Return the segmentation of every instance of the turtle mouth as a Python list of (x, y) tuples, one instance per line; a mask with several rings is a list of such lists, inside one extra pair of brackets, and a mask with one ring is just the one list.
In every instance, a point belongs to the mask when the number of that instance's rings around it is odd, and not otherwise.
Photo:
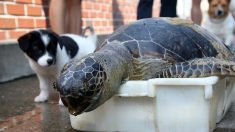
[(81, 97), (77, 98), (70, 96), (64, 97), (66, 96), (62, 96), (61, 99), (63, 103), (67, 108), (68, 106), (69, 113), (75, 116), (76, 116), (80, 114), (81, 114), (87, 110), (91, 104), (89, 99), (86, 99)]
[[(60, 94), (61, 99), (63, 103), (68, 109), (70, 114), (76, 116), (83, 113), (84, 112), (88, 112), (99, 106), (99, 101), (101, 93), (101, 91), (99, 88), (98, 90), (90, 89), (93, 87), (89, 87), (86, 82), (84, 82), (82, 83), (86, 86), (81, 87), (81, 84), (75, 83), (78, 85), (75, 87), (72, 86), (68, 83), (63, 84), (59, 82), (63, 82), (60, 80), (59, 81), (55, 81), (53, 84), (53, 88), (57, 90)], [(64, 85), (67, 84), (69, 85)]]
[(75, 116), (76, 116), (83, 113), (90, 105), (91, 103), (90, 104), (91, 99), (83, 96), (73, 96), (68, 93), (66, 94), (64, 94), (59, 87), (57, 82), (54, 82), (53, 84), (53, 88), (60, 92), (61, 99), (63, 103), (68, 109), (70, 114), (74, 115)]
[(81, 96), (77, 97), (70, 95), (65, 96), (61, 95), (61, 99), (63, 103), (67, 108), (68, 106), (69, 113), (75, 116), (76, 116), (83, 113), (84, 112), (89, 112), (95, 109), (99, 106), (101, 105), (99, 101), (100, 99), (101, 92), (99, 92), (94, 96)]

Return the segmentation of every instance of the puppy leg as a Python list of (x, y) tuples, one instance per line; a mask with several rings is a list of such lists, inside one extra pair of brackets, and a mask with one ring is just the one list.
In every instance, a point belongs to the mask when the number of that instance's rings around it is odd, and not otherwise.
[(233, 38), (234, 37), (231, 33), (231, 35), (227, 35), (225, 38), (225, 43), (228, 47), (232, 46)]
[(59, 95), (59, 100), (58, 104), (61, 106), (65, 106), (64, 105), (60, 97), (60, 93)]
[(58, 104), (61, 106), (65, 106), (64, 105), (62, 101), (60, 97)]
[(34, 102), (44, 102), (48, 100), (49, 94), (50, 80), (48, 77), (37, 74), (39, 81), (40, 93), (39, 95), (35, 97)]

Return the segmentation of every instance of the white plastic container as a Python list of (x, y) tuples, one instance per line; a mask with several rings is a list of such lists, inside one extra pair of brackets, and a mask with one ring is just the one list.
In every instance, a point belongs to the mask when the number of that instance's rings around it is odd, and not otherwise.
[(231, 103), (233, 93), (232, 90), (234, 86), (234, 78), (220, 78), (213, 76), (214, 77), (200, 78), (181, 78), (159, 79), (151, 79), (147, 81), (129, 81), (122, 86), (118, 94), (101, 106), (92, 112), (84, 113), (78, 116), (70, 115), (71, 123), (73, 129), (91, 131), (127, 131), (174, 132), (212, 132), (216, 126), (216, 123), (222, 119), (229, 107)]

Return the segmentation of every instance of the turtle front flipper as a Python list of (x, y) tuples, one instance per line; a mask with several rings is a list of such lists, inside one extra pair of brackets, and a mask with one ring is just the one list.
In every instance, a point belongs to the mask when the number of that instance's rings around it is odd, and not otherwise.
[(223, 60), (217, 58), (211, 57), (207, 57), (205, 58), (200, 58), (184, 62), (177, 63), (171, 66), (166, 70), (156, 75), (157, 78), (178, 78), (197, 77), (201, 77), (212, 76), (216, 75), (221, 76), (225, 75), (228, 76), (234, 76), (235, 74), (235, 64), (233, 61)]
[(162, 59), (154, 58), (155, 59), (148, 57), (150, 58), (133, 58), (132, 64), (131, 66), (132, 72), (130, 72), (129, 76), (129, 80), (145, 80), (149, 79), (154, 78), (153, 74), (154, 75), (161, 72), (162, 70), (166, 69), (173, 64), (171, 64), (171, 63)]

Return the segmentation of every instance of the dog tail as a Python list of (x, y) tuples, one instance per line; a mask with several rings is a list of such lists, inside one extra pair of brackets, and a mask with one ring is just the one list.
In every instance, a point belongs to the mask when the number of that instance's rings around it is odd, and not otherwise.
[[(82, 35), (88, 38), (94, 42), (95, 43), (97, 43), (97, 39), (98, 39), (93, 26), (91, 25), (93, 24), (89, 24), (89, 26), (86, 26), (83, 30)], [(89, 29), (89, 35), (86, 35), (88, 31)]]
[(87, 26), (83, 29), (82, 34), (84, 36), (86, 36), (87, 29), (88, 30), (91, 32), (89, 33), (93, 35), (94, 33), (95, 35), (94, 27), (92, 26)]

